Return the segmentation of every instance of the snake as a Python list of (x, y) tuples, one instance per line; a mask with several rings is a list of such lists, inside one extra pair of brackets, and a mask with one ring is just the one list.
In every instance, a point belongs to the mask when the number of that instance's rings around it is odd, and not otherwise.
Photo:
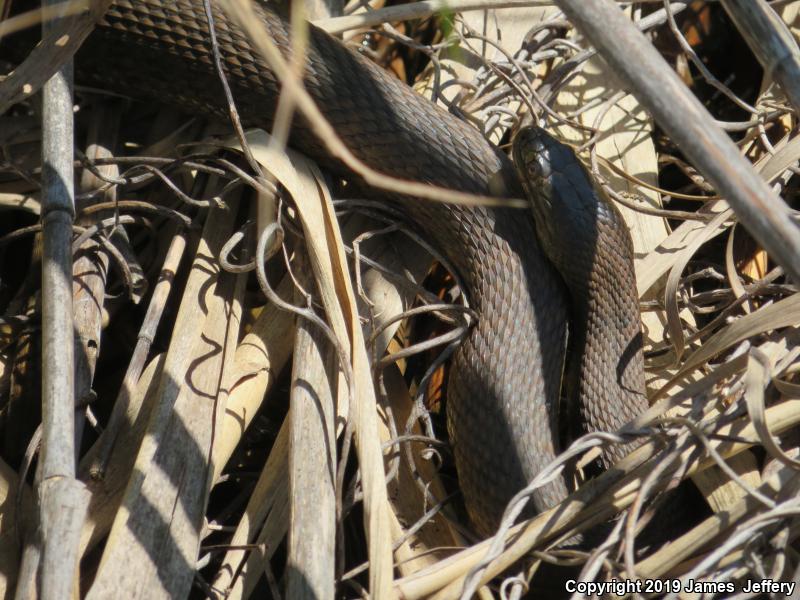
[[(447, 389), (447, 425), (459, 484), (470, 521), (476, 531), (487, 534), (496, 528), (510, 499), (551, 463), (564, 446), (559, 424), (567, 420), (572, 435), (595, 430), (616, 430), (646, 408), (639, 316), (630, 235), (616, 209), (603, 196), (571, 149), (537, 128), (519, 131), (512, 160), (473, 126), (418, 94), (401, 81), (321, 29), (309, 23), (303, 81), (306, 90), (351, 153), (370, 168), (393, 177), (485, 196), (531, 198), (533, 213), (513, 207), (445, 204), (360, 185), (367, 195), (385, 200), (401, 211), (412, 229), (427, 237), (457, 273), (478, 319), (452, 358)], [(188, 113), (228, 119), (228, 107), (214, 64), (203, 0), (114, 0), (76, 55), (75, 76), (79, 84), (110, 90), (136, 99), (168, 103)], [(271, 129), (282, 84), (241, 29), (212, 2), (213, 17), (225, 74), (244, 125)], [(327, 148), (301, 115), (293, 119), (289, 143), (337, 176), (358, 180)], [(290, 27), (286, 12), (274, 5), (258, 1), (253, 7), (265, 31), (286, 59), (290, 56)], [(528, 511), (541, 512), (568, 496), (567, 481), (559, 476), (532, 491)], [(603, 456), (608, 465), (626, 449), (619, 445)]]

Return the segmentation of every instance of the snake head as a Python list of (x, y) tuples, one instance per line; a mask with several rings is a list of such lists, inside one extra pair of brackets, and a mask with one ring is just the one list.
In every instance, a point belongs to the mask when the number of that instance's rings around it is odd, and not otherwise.
[[(599, 256), (609, 256), (622, 247), (631, 247), (630, 236), (621, 214), (594, 182), (572, 149), (538, 128), (529, 127), (519, 131), (514, 141), (513, 156), (518, 175), (532, 207), (537, 235), (541, 247), (573, 291), (590, 279), (587, 272), (596, 265)], [(608, 247), (617, 249), (609, 252)]]
[(538, 127), (528, 127), (520, 130), (514, 140), (513, 156), (518, 175), (532, 207), (538, 239), (542, 248), (553, 263), (563, 274), (579, 256), (592, 256), (600, 227), (605, 223), (617, 220), (614, 210), (599, 192), (572, 148), (560, 142)]
[(535, 204), (543, 203), (548, 206), (550, 196), (549, 191), (550, 179), (552, 175), (549, 142), (554, 140), (541, 129), (537, 127), (525, 127), (518, 132), (515, 138), (512, 151), (513, 159), (522, 184), (530, 200)]
[(565, 235), (568, 236), (569, 224), (566, 220), (570, 217), (571, 207), (564, 205), (570, 201), (562, 196), (565, 170), (569, 171), (578, 161), (572, 149), (560, 142), (538, 127), (525, 127), (518, 132), (514, 140), (512, 152), (517, 173), (527, 197), (531, 203), (538, 239), (550, 259), (558, 265), (562, 258)]

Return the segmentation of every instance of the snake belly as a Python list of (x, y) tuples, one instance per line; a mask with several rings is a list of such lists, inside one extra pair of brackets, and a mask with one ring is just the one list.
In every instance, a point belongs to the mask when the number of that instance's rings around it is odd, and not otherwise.
[[(448, 388), (447, 419), (459, 480), (470, 519), (478, 532), (489, 533), (495, 528), (509, 499), (555, 457), (558, 449), (557, 405), (561, 386), (568, 305), (564, 284), (537, 244), (533, 221), (528, 212), (511, 209), (446, 205), (373, 190), (368, 193), (394, 203), (455, 267), (480, 318), (454, 356)], [(310, 25), (304, 79), (306, 89), (352, 153), (371, 168), (393, 176), (477, 194), (520, 197), (522, 192), (512, 162), (473, 128), (422, 97), (320, 29)], [(85, 85), (107, 89), (141, 99), (170, 103), (188, 112), (228, 118), (227, 106), (212, 64), (207, 22), (201, 0), (115, 0), (77, 55), (75, 80)], [(281, 85), (242, 32), (218, 8), (213, 8), (225, 73), (245, 125), (270, 128)], [(290, 144), (338, 175), (353, 177), (324, 147), (300, 117), (293, 124)], [(289, 26), (284, 15), (266, 3), (254, 5), (268, 34), (286, 58), (290, 53)], [(567, 495), (566, 483), (560, 478), (533, 492), (530, 512), (544, 510)], [(596, 410), (604, 414), (620, 414), (614, 397), (601, 395)]]

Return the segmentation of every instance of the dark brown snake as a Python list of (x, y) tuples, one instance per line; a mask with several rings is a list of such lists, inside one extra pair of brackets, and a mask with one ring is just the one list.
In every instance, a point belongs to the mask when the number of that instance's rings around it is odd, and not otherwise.
[[(529, 212), (502, 208), (466, 208), (399, 196), (391, 198), (448, 259), (461, 277), (480, 319), (454, 357), (449, 383), (448, 424), (461, 488), (471, 520), (480, 532), (491, 532), (509, 500), (560, 451), (557, 420), (569, 305), (574, 319), (569, 343), (579, 360), (571, 360), (566, 379), (569, 413), (580, 414), (580, 430), (615, 430), (645, 408), (639, 318), (630, 237), (616, 209), (603, 200), (571, 150), (542, 133), (525, 129), (514, 153), (521, 168), (533, 177), (524, 187), (534, 201), (538, 234), (570, 289), (571, 303), (561, 279), (540, 250)], [(304, 86), (353, 154), (367, 165), (386, 174), (476, 194), (521, 196), (513, 163), (472, 127), (425, 99), (323, 31), (311, 25)], [(77, 82), (144, 99), (166, 101), (187, 111), (227, 118), (227, 107), (212, 64), (206, 17), (200, 0), (116, 0), (77, 56)], [(225, 69), (239, 111), (248, 126), (270, 128), (280, 85), (244, 35), (219, 9), (213, 10)], [(304, 122), (298, 120), (292, 129), (291, 144), (340, 176), (350, 175), (324, 148)], [(286, 56), (289, 50), (288, 23), (274, 9), (263, 5), (257, 8), (270, 37)], [(561, 500), (568, 492), (561, 478), (537, 490), (532, 497), (533, 510), (540, 511)], [(606, 462), (615, 460), (623, 451), (608, 452)]]

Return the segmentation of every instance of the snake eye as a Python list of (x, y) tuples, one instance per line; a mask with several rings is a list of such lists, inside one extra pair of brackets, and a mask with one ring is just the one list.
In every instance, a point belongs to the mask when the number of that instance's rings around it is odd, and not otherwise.
[(528, 176), (533, 180), (538, 182), (540, 184), (549, 177), (549, 163), (543, 151), (537, 148), (538, 149), (531, 149), (528, 156), (527, 167)]
[(517, 146), (521, 151), (520, 153), (524, 158), (525, 169), (529, 177), (536, 179), (540, 179), (549, 176), (549, 160), (547, 147), (543, 143), (543, 141), (536, 131), (531, 128), (521, 131), (516, 142)]

